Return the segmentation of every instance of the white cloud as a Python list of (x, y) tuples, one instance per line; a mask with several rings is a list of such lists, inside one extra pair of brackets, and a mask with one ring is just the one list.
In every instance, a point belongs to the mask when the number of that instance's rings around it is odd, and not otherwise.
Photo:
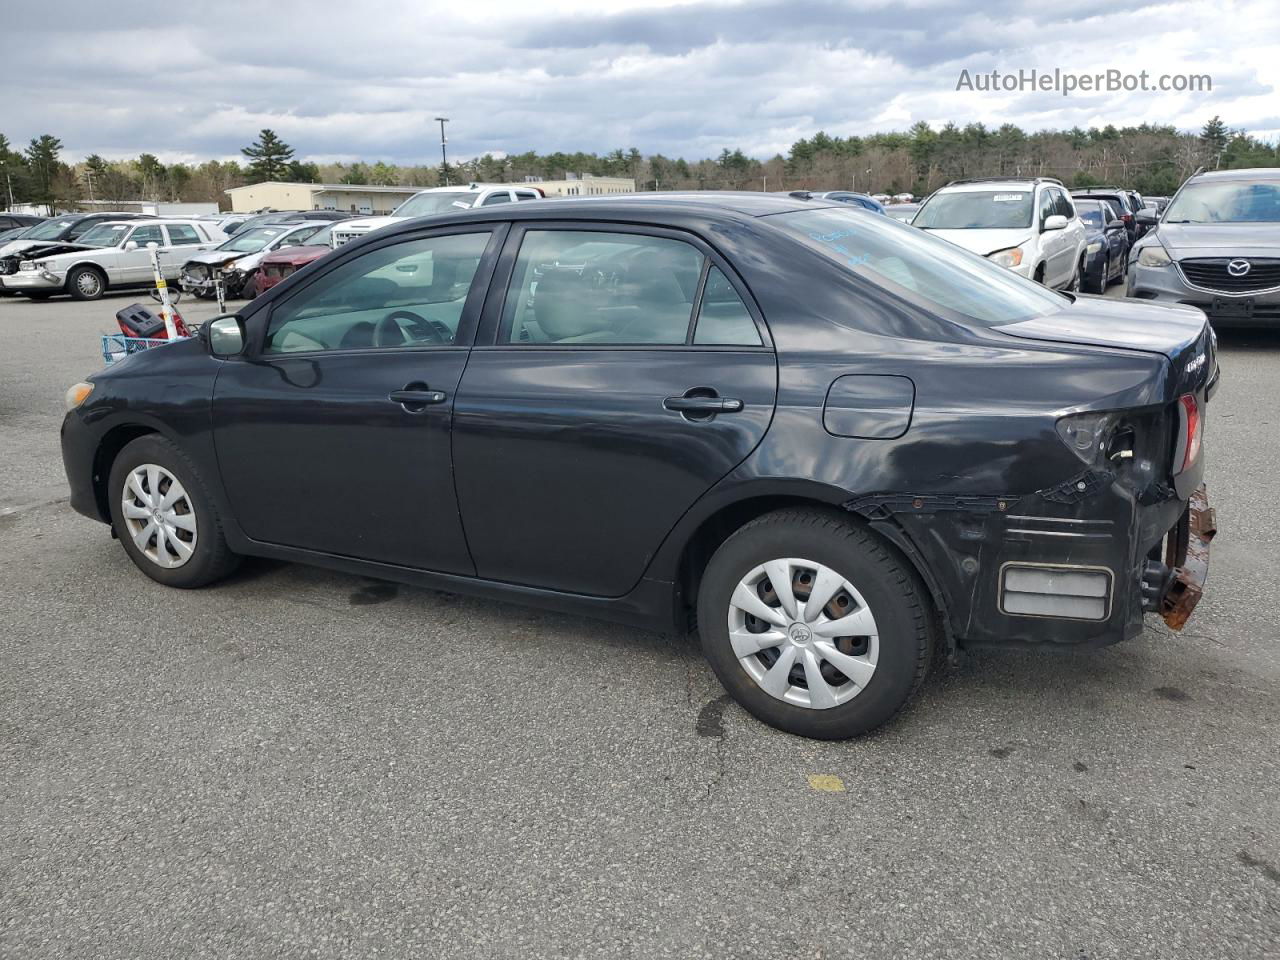
[[(450, 116), (450, 155), (465, 157), (488, 151), (609, 150), (619, 146), (696, 158), (734, 147), (765, 157), (820, 129), (840, 136), (904, 128), (917, 121), (1015, 123), (1029, 129), (1150, 122), (1195, 129), (1216, 113), (1230, 125), (1273, 138), (1280, 129), (1275, 91), (1280, 82), (1280, 9), (1270, 0), (1216, 0), (1158, 5), (1152, 0), (1084, 0), (1060, 7), (991, 0), (981, 6), (938, 0), (844, 4), (821, 0), (747, 0), (740, 2), (566, 0), (544, 7), (488, 0), (466, 4), (276, 0), (269, 6), (223, 0), (214, 19), (200, 6), (68, 0), (58, 5), (58, 30), (49, 30), (47, 10), (27, 4), (6, 11), (6, 108), (0, 131), (19, 144), (46, 131), (62, 138), (70, 155), (132, 156), (145, 150), (167, 159), (235, 156), (263, 125), (272, 127), (305, 157), (434, 162), (438, 154), (437, 114)], [(1210, 73), (1215, 87), (1206, 94), (981, 94), (954, 90), (959, 71), (1056, 67), (1076, 72)]]

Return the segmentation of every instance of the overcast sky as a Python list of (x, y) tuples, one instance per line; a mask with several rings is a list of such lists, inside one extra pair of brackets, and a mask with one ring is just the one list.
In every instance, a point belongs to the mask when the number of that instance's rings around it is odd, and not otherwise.
[[(695, 159), (735, 146), (763, 159), (822, 128), (836, 136), (905, 129), (915, 122), (1013, 122), (1029, 129), (1150, 122), (1197, 130), (1212, 114), (1271, 141), (1280, 135), (1280, 4), (1272, 0), (1166, 3), (1121, 0), (847, 3), (800, 0), (690, 3), (564, 0), (549, 3), (359, 0), (172, 2), (59, 0), (4, 4), (4, 75), (0, 130), (19, 145), (46, 131), (62, 138), (68, 160), (94, 152), (116, 159), (150, 151), (167, 161), (236, 157), (261, 127), (272, 127), (306, 159), (437, 162), (439, 154), (437, 115), (449, 116), (450, 155), (627, 147)], [(1073, 70), (1211, 74), (1213, 92), (1090, 94), (956, 92), (960, 71)]]

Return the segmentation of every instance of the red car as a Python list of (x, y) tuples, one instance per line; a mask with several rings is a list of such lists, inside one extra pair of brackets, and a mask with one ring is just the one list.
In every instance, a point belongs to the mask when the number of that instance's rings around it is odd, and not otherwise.
[(262, 259), (256, 277), (256, 287), (252, 295), (260, 295), (307, 265), (332, 251), (329, 242), (329, 230), (325, 229), (316, 234), (307, 245), (283, 247), (269, 254)]

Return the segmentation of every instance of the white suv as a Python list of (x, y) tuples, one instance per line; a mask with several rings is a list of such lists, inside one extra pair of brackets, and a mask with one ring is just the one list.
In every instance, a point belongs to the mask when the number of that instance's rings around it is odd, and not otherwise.
[(389, 215), (345, 220), (336, 223), (331, 233), (331, 246), (335, 248), (382, 227), (408, 218), (437, 215), (461, 209), (543, 198), (543, 193), (536, 188), (505, 184), (488, 184), (472, 183), (467, 185), (432, 188), (421, 191), (404, 202)]
[(1078, 217), (1070, 196), (1060, 181), (1049, 178), (1019, 179), (958, 180), (932, 193), (913, 218), (911, 226), (924, 229), (1051, 288), (1078, 290), (1087, 246), (1086, 229)]

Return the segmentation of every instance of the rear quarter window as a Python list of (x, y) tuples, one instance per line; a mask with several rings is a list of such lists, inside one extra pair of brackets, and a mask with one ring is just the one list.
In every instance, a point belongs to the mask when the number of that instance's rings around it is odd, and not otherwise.
[(1001, 325), (1058, 312), (1069, 302), (1066, 298), (947, 241), (887, 217), (869, 217), (847, 209), (825, 208), (769, 216), (766, 221), (842, 270), (915, 305), (942, 315), (955, 315), (986, 327)]

